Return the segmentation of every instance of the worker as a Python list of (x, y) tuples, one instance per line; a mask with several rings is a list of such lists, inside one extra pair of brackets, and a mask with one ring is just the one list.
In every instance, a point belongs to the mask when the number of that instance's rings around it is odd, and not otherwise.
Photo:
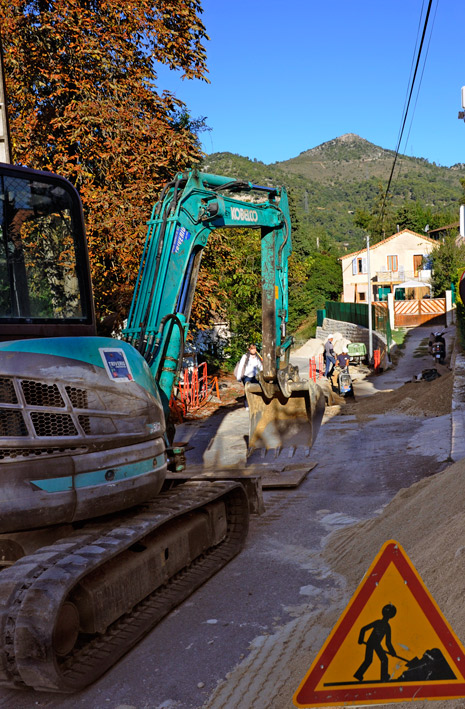
[(341, 369), (345, 369), (348, 367), (350, 359), (347, 347), (342, 348), (342, 353), (337, 356), (337, 366)]
[(336, 359), (335, 354), (333, 347), (333, 336), (334, 335), (330, 334), (327, 339), (325, 345), (324, 353), (325, 357), (325, 377), (329, 379), (333, 368), (336, 363)]
[[(362, 664), (354, 674), (354, 677), (361, 683), (365, 673), (372, 663), (373, 659), (373, 654), (376, 653), (381, 663), (381, 670), (380, 679), (383, 683), (389, 681), (388, 664), (388, 654), (396, 656), (391, 640), (391, 629), (388, 621), (396, 615), (397, 609), (393, 604), (386, 604), (382, 610), (382, 618), (366, 625), (360, 631), (358, 642), (360, 644), (366, 644), (365, 658)], [(365, 643), (365, 633), (372, 628), (372, 632)], [(385, 639), (386, 649), (380, 644)]]
[[(257, 350), (256, 345), (252, 343), (248, 347), (248, 351), (241, 358), (235, 371), (237, 381), (243, 382), (244, 387), (247, 382), (254, 383), (258, 383), (257, 375), (263, 368), (262, 359)], [(245, 401), (245, 407), (248, 408), (247, 398)]]

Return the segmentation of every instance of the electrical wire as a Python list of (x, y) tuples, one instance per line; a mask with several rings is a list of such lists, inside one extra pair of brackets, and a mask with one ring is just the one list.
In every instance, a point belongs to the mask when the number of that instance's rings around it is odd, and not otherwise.
[[(430, 47), (437, 11), (439, 0), (436, 0), (436, 5), (430, 31), (424, 59), (418, 84), (415, 100), (411, 114), (408, 131), (405, 140), (403, 153), (406, 153), (414, 118), (419, 97), (423, 78)], [(401, 170), (400, 160), (399, 162), (397, 175), (394, 176), (390, 187), (393, 188), (395, 183), (396, 178), (399, 178)], [(421, 15), (423, 14), (423, 4)], [(412, 60), (412, 68), (413, 66), (413, 58)], [(417, 43), (418, 41), (418, 35), (417, 37)], [(416, 42), (415, 49), (417, 44)]]
[(394, 172), (405, 127), (415, 84), (416, 77), (418, 70), (422, 50), (433, 0), (429, 0), (421, 38), (416, 60), (414, 73), (411, 83), (407, 104), (405, 109), (397, 144), (393, 163), (386, 190), (384, 196), (379, 221), (381, 225), (384, 217), (387, 196), (389, 192)]
[[(404, 103), (402, 111), (402, 116), (404, 113), (407, 105), (409, 90), (414, 69), (415, 59), (417, 52), (418, 45), (420, 37), (421, 29), (421, 20), (423, 16), (425, 0), (423, 0), (418, 22), (417, 32), (416, 37), (414, 49), (412, 53), (412, 57), (409, 75), (405, 94)], [(397, 140), (399, 140), (401, 132), (401, 126), (400, 124)]]
[(436, 16), (439, 0), (436, 0), (436, 5), (432, 22), (431, 29), (426, 49), (425, 56), (421, 73), (418, 87), (415, 101), (411, 117), (408, 131), (404, 146), (404, 153), (407, 149), (408, 142), (413, 123), (414, 118), (419, 96), (424, 73), (429, 52), (430, 45), (435, 22)]

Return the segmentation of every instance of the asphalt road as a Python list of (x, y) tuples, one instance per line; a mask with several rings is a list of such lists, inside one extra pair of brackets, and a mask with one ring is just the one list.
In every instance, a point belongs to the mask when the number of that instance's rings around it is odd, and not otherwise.
[[(80, 694), (67, 697), (29, 692), (0, 691), (0, 706), (19, 709), (39, 706), (96, 709), (198, 709), (207, 704), (218, 683), (255, 648), (260, 646), (281, 627), (293, 621), (310, 609), (326, 609), (340, 596), (342, 580), (329, 573), (318, 555), (321, 546), (334, 529), (374, 515), (389, 502), (398, 490), (446, 467), (450, 449), (450, 415), (429, 419), (385, 415), (359, 424), (353, 416), (326, 416), (310, 458), (318, 463), (298, 488), (265, 492), (266, 513), (252, 519), (250, 532), (244, 551), (170, 615), (143, 641), (99, 681)], [(379, 389), (399, 386), (423, 368), (431, 365), (431, 357), (413, 357), (429, 331), (425, 328), (412, 330), (407, 348), (396, 369), (370, 380), (356, 382), (359, 397)], [(247, 709), (274, 706), (246, 699), (242, 706), (226, 699), (218, 692), (208, 706), (229, 709)], [(207, 421), (190, 431), (192, 445), (206, 435)], [(247, 417), (246, 411), (238, 410), (235, 417)], [(268, 669), (257, 667), (258, 678)]]

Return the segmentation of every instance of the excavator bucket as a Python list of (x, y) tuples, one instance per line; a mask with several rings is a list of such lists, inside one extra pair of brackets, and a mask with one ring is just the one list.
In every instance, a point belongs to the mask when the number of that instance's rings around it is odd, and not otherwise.
[(267, 397), (259, 384), (247, 384), (245, 390), (249, 408), (250, 426), (249, 449), (274, 449), (303, 446), (307, 448), (311, 448), (319, 430), (325, 409), (325, 400), (321, 389), (312, 381), (303, 381), (291, 384), (292, 392), (287, 399), (277, 387), (275, 393), (271, 398)]

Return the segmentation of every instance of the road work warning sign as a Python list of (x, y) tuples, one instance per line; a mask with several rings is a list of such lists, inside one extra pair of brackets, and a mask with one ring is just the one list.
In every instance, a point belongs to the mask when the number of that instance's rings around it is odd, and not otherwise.
[(386, 542), (372, 564), (350, 602), (294, 695), (294, 706), (301, 707), (375, 704), (414, 700), (456, 698), (465, 697), (465, 650), (445, 619), (404, 550), (396, 541)]

